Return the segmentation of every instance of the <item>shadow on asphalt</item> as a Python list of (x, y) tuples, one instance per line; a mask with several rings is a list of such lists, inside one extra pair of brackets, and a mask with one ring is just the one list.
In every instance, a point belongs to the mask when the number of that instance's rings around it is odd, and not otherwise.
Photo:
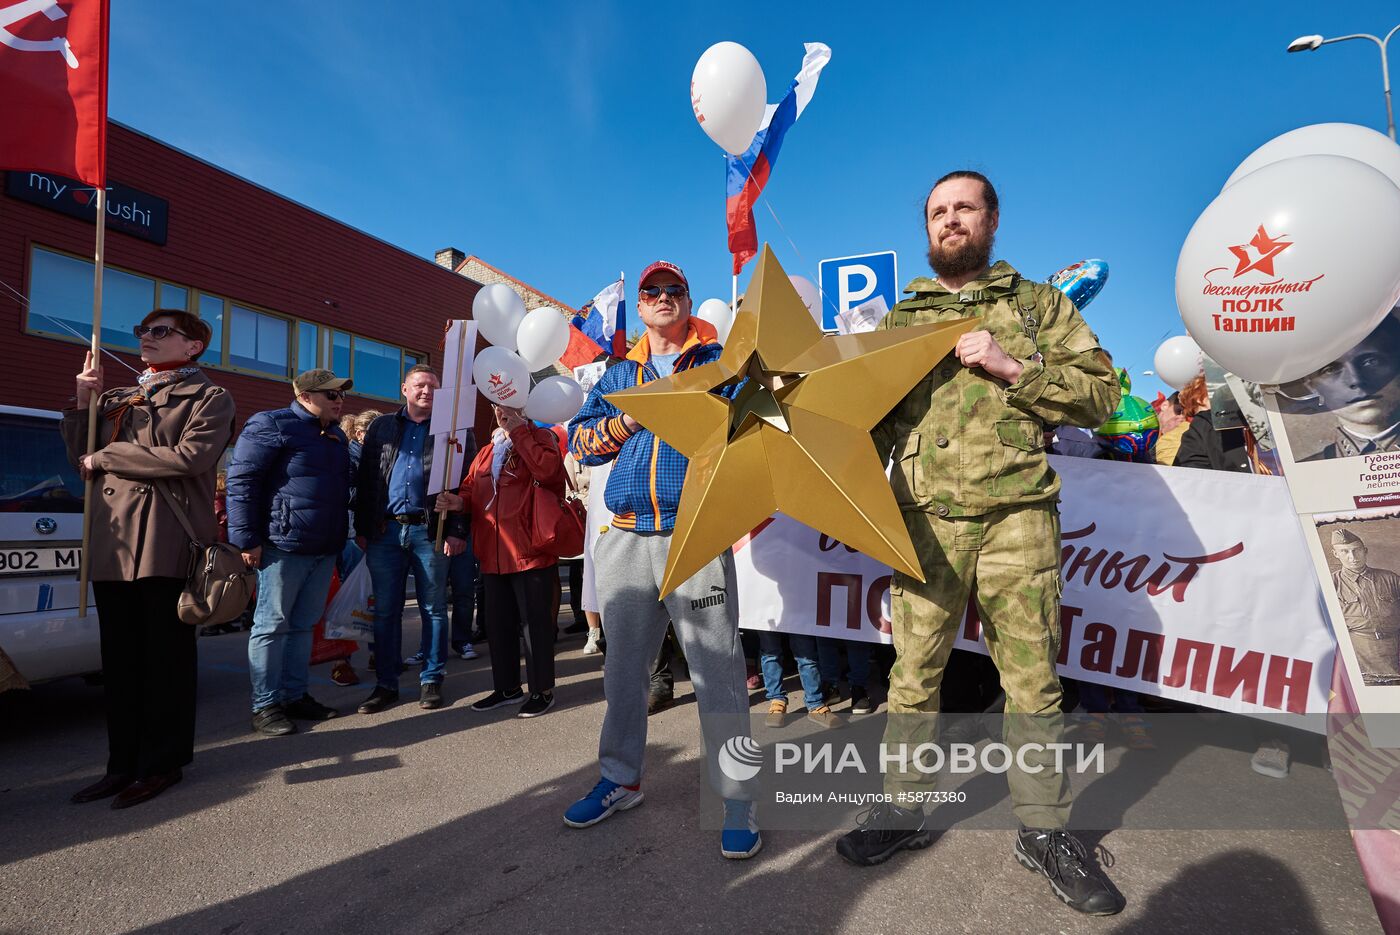
[(1310, 935), (1329, 931), (1320, 921), (1310, 900), (1302, 893), (1292, 872), (1281, 861), (1253, 849), (1231, 850), (1187, 867), (1145, 899), (1137, 911), (1136, 922), (1120, 923), (1111, 930), (1116, 935), (1135, 935), (1147, 930), (1163, 932), (1283, 932)]

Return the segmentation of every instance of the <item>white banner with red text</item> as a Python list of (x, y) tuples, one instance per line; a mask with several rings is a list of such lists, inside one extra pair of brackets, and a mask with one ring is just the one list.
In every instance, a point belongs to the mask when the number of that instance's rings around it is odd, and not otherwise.
[[(1335, 645), (1286, 485), (1281, 478), (1171, 467), (1051, 457), (1063, 483), (1061, 504), (1063, 597), (1058, 668), (1067, 677), (1240, 713), (1325, 713)], [(785, 516), (776, 516), (735, 545), (741, 627), (888, 643), (890, 569)], [(975, 606), (970, 608), (955, 645), (985, 653)]]

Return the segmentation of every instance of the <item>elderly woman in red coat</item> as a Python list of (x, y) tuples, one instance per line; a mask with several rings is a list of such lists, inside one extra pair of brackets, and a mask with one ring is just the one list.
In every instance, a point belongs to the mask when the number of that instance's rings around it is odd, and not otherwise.
[[(524, 718), (540, 716), (552, 708), (554, 683), (555, 599), (558, 558), (553, 553), (537, 551), (531, 546), (531, 501), (536, 484), (562, 498), (565, 482), (563, 458), (555, 435), (548, 429), (534, 427), (519, 410), (493, 405), (497, 425), (490, 443), (479, 450), (457, 495), (440, 493), (436, 506), (440, 511), (470, 514), (473, 547), (480, 565), (486, 602), (486, 626), (492, 666), (493, 692), (470, 706), (476, 712), (524, 702), (517, 716)], [(530, 692), (527, 699), (521, 687), (518, 644), (523, 630), (526, 650), (526, 671)]]

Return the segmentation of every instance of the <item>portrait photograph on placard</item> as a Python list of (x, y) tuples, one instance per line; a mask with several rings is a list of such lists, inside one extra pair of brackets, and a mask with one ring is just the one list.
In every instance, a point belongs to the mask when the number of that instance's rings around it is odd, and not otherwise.
[(1338, 515), (1323, 515), (1314, 518), (1322, 562), (1318, 568), (1330, 589), (1329, 601), (1334, 625), (1355, 684), (1392, 690), (1400, 698), (1400, 507)]
[(1305, 513), (1354, 509), (1382, 508), (1400, 504), (1400, 316), (1393, 310), (1366, 338), (1330, 362), (1304, 376), (1279, 384), (1263, 398), (1297, 508)]
[(1302, 463), (1400, 451), (1400, 318), (1392, 313), (1364, 340), (1332, 362), (1302, 378), (1279, 386), (1279, 409), (1295, 461)]

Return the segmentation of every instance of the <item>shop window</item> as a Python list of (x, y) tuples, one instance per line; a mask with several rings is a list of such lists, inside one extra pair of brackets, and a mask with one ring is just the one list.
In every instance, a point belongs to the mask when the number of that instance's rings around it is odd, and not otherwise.
[(405, 377), (409, 369), (423, 362), (423, 358), (419, 355), (405, 352), (403, 356), (402, 373)]
[[(83, 339), (91, 338), (93, 266), (90, 262), (35, 247), (31, 254), (31, 264), (28, 327), (33, 330)], [(154, 280), (108, 267), (103, 269), (103, 295), (102, 344), (134, 350), (139, 347), (131, 329), (155, 308), (156, 284)]]
[(298, 322), (297, 329), (297, 373), (301, 373), (318, 368), (318, 356), (317, 339), (318, 329), (316, 325), (308, 322)]
[(204, 364), (223, 365), (223, 338), (225, 314), (225, 301), (217, 296), (201, 293), (199, 297), (198, 315), (210, 326), (212, 332), (209, 347), (200, 359)]
[(354, 389), (361, 393), (394, 399), (399, 393), (402, 380), (401, 371), (401, 353), (399, 348), (362, 337), (356, 336), (353, 341), (354, 363), (353, 369)]
[(254, 371), (284, 378), (288, 376), (289, 324), (287, 320), (235, 305), (231, 309), (229, 326), (227, 366)]

